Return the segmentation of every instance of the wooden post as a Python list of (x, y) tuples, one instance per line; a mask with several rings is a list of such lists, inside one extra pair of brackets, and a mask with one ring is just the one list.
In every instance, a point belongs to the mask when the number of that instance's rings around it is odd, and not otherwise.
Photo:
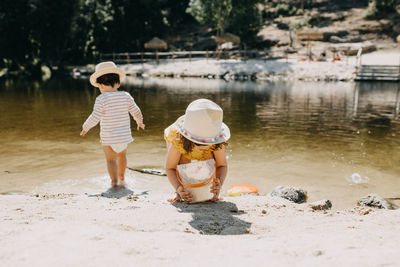
[(208, 48), (206, 51), (206, 59), (208, 63), (208, 55), (209, 57), (208, 52)]
[(141, 52), (141, 64), (143, 64), (144, 58), (144, 54), (142, 50)]
[(191, 62), (192, 54), (191, 50), (189, 53), (189, 62)]
[(126, 53), (127, 60), (127, 64), (131, 64), (130, 63), (129, 53)]
[(358, 48), (360, 49), (358, 50), (356, 60), (357, 58), (356, 63), (356, 68), (359, 69), (357, 68), (361, 66), (361, 64), (362, 48)]
[(264, 48), (264, 64), (266, 61), (266, 56), (267, 52), (266, 54), (266, 48)]
[(157, 48), (155, 53), (156, 57), (156, 63), (159, 64), (158, 51), (158, 50)]
[(394, 119), (396, 119), (396, 121), (399, 117), (400, 103), (400, 85), (397, 86), (396, 101), (395, 114)]
[(288, 63), (288, 49), (286, 49), (285, 52), (286, 63)]
[(353, 116), (356, 116), (357, 114), (358, 107), (359, 91), (359, 84), (357, 83), (355, 83), (354, 91), (353, 106)]
[(244, 44), (244, 61), (246, 62), (247, 53), (246, 52), (246, 44)]
[(175, 62), (174, 51), (173, 53), (172, 51), (172, 60), (174, 64)]

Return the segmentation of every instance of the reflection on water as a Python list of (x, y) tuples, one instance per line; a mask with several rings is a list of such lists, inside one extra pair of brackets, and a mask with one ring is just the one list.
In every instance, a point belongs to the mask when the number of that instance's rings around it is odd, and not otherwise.
[[(178, 79), (159, 79), (143, 80), (129, 77), (122, 88), (130, 92), (144, 114), (147, 131), (134, 133), (136, 140), (129, 150), (129, 162), (131, 166), (145, 165), (162, 166), (165, 154), (165, 148), (162, 130), (183, 114), (188, 103), (197, 98), (208, 98), (219, 104), (224, 110), (224, 120), (231, 129), (232, 138), (228, 147), (230, 184), (241, 182), (256, 184), (262, 194), (281, 184), (303, 186), (317, 197), (330, 196), (376, 192), (388, 197), (396, 193), (393, 188), (399, 188), (400, 159), (399, 144), (399, 86), (395, 83), (321, 83), (305, 82), (283, 83), (224, 82), (220, 80)], [(88, 80), (53, 80), (45, 83), (7, 82), (0, 85), (0, 191), (18, 190), (22, 184), (35, 184), (53, 179), (85, 177), (93, 172), (105, 171), (102, 153), (98, 143), (98, 128), (94, 129), (84, 139), (79, 136), (80, 127), (91, 111), (98, 91), (89, 85)], [(365, 183), (350, 183), (349, 178), (355, 173), (370, 180)]]

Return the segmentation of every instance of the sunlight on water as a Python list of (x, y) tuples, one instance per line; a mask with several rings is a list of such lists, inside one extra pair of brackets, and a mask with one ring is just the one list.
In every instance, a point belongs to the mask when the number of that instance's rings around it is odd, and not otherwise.
[(361, 176), (361, 175), (357, 173), (353, 173), (352, 175), (348, 176), (346, 176), (346, 179), (351, 183), (357, 184), (368, 183), (370, 179), (366, 176)]

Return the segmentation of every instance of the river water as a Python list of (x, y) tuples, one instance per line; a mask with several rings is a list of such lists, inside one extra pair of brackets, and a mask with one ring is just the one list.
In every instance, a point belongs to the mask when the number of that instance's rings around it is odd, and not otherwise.
[[(335, 208), (352, 207), (359, 198), (370, 193), (377, 193), (386, 198), (400, 197), (400, 154), (399, 85), (395, 83), (382, 83), (264, 82), (228, 82), (221, 80), (191, 79), (140, 79), (129, 77), (120, 89), (131, 93), (143, 113), (147, 130), (138, 132), (132, 126), (135, 140), (128, 148), (128, 166), (163, 168), (166, 150), (162, 131), (183, 114), (187, 105), (196, 98), (208, 98), (219, 104), (224, 109), (224, 122), (230, 127), (232, 136), (227, 149), (229, 160), (229, 172), (224, 192), (233, 184), (252, 184), (258, 187), (261, 194), (267, 194), (280, 184), (300, 187), (308, 191), (309, 201), (331, 199)], [(91, 112), (98, 90), (90, 86), (87, 79), (62, 79), (41, 83), (17, 81), (3, 81), (0, 86), (0, 194), (30, 193), (41, 191), (72, 193), (90, 192), (94, 188), (107, 188), (109, 182), (102, 149), (99, 143), (99, 128), (93, 128), (86, 137), (79, 137), (80, 127)], [(165, 177), (156, 176), (147, 185), (150, 190), (158, 184), (170, 191)], [(129, 172), (130, 180), (140, 179), (146, 187), (145, 177), (135, 172)]]

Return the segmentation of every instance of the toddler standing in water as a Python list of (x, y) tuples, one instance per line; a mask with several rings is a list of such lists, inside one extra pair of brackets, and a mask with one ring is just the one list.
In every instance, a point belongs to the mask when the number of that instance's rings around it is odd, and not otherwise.
[(131, 133), (129, 112), (137, 123), (137, 131), (141, 128), (144, 130), (143, 117), (140, 109), (136, 104), (133, 98), (128, 92), (118, 91), (120, 84), (125, 77), (125, 73), (112, 62), (103, 62), (96, 65), (95, 71), (90, 77), (90, 82), (93, 86), (98, 87), (101, 93), (96, 99), (92, 113), (84, 123), (80, 135), (83, 136), (100, 121), (100, 137), (107, 163), (107, 167), (111, 180), (111, 186), (114, 187), (118, 185), (118, 179), (122, 187), (125, 181), (125, 171), (127, 164), (126, 152), (128, 144), (133, 141)]
[(193, 184), (189, 185), (184, 184), (180, 178), (178, 169), (183, 164), (187, 164), (193, 162), (204, 162), (210, 160), (214, 160), (215, 171), (209, 180), (212, 184), (210, 190), (212, 197), (210, 200), (214, 201), (218, 200), (219, 193), (227, 175), (227, 163), (225, 151), (226, 142), (230, 137), (230, 131), (227, 125), (222, 122), (223, 116), (223, 110), (215, 103), (207, 99), (198, 99), (189, 104), (184, 115), (182, 116), (174, 123), (165, 130), (164, 135), (168, 148), (168, 152), (166, 162), (166, 170), (169, 181), (174, 189), (175, 193), (175, 197), (169, 201), (174, 202), (180, 202), (178, 201), (192, 202), (196, 199), (191, 190), (194, 186)]

